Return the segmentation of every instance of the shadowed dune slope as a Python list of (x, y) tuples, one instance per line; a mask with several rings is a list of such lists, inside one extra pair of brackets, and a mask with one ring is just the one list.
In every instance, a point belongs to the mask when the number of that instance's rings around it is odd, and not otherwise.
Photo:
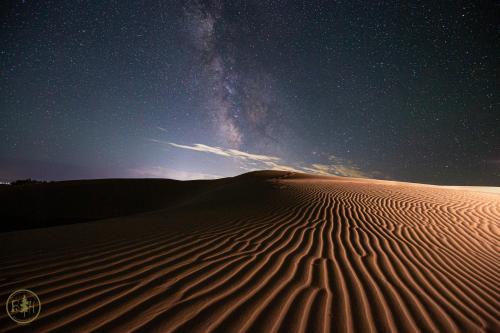
[[(11, 292), (21, 287), (36, 291), (43, 304), (40, 317), (27, 327), (12, 323), (3, 310), (0, 314), (0, 332), (35, 331), (85, 332), (92, 331), (239, 332), (500, 332), (500, 195), (472, 190), (415, 184), (360, 179), (310, 176), (281, 172), (258, 172), (216, 181), (175, 183), (179, 195), (171, 194), (172, 201), (155, 197), (155, 204), (150, 207), (145, 203), (131, 215), (92, 222), (0, 234), (0, 297), (4, 302)], [(129, 197), (121, 200), (135, 203)], [(193, 188), (181, 189), (182, 184)]]
[(187, 197), (193, 197), (198, 193), (225, 182), (227, 180), (215, 180), (207, 182), (203, 180), (191, 181), (182, 181), (162, 179), (103, 179), (99, 180), (88, 180), (66, 181), (8, 186), (0, 186), (0, 201), (2, 205), (0, 212), (0, 232), (10, 231), (77, 223), (133, 214), (172, 206)]

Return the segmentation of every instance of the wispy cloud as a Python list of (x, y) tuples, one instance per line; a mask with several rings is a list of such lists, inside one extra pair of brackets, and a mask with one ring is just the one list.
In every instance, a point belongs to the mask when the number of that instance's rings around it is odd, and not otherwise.
[(237, 150), (233, 149), (229, 149), (228, 151), (232, 157), (234, 157), (242, 159), (258, 161), (278, 161), (281, 159), (279, 158), (274, 156), (264, 155), (252, 154)]
[(274, 161), (276, 162), (281, 160), (279, 157), (267, 155), (255, 154), (249, 153), (242, 151), (234, 149), (227, 149), (215, 146), (210, 146), (203, 144), (198, 143), (191, 145), (186, 145), (165, 141), (154, 139), (149, 139), (149, 141), (178, 148), (200, 152), (209, 153), (226, 157), (230, 157), (236, 159), (242, 160), (263, 162), (266, 161)]
[(280, 171), (285, 171), (292, 172), (303, 173), (306, 171), (303, 169), (299, 169), (292, 166), (281, 164), (280, 164), (273, 162), (272, 162), (267, 161), (263, 163), (268, 167), (265, 169)]
[(339, 176), (361, 178), (370, 178), (370, 175), (358, 169), (357, 167), (343, 164), (336, 163), (338, 164), (311, 164), (310, 166), (301, 168), (309, 173), (321, 175), (332, 176)]
[(218, 147), (213, 147), (202, 144), (195, 144), (192, 146), (184, 145), (168, 142), (166, 143), (174, 147), (190, 150), (209, 153), (228, 157), (232, 156), (223, 149)]
[(280, 158), (275, 156), (249, 153), (234, 149), (227, 149), (215, 146), (210, 146), (203, 144), (186, 145), (152, 139), (151, 141), (177, 148), (199, 152), (207, 153), (233, 159), (241, 163), (240, 168), (247, 171), (260, 170), (264, 169), (285, 171), (330, 176), (340, 176), (362, 178), (370, 178), (369, 174), (362, 171), (351, 163), (342, 162), (342, 160), (333, 156), (328, 159), (333, 163), (325, 164), (316, 163), (308, 164), (288, 163)]

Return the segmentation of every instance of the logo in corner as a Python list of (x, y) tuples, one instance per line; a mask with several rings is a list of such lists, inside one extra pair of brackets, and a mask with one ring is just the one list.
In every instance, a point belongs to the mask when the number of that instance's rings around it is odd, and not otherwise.
[(29, 290), (24, 289), (20, 289), (13, 292), (8, 298), (6, 304), (6, 308), (8, 316), (14, 321), (19, 324), (27, 324), (33, 322), (39, 316), (41, 309), (41, 302), (38, 296), (33, 292)]

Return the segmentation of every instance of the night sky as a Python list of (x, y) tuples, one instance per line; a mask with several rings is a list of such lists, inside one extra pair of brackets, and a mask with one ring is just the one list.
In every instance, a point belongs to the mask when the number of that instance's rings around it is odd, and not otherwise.
[(1, 10), (0, 86), (0, 181), (24, 178), (65, 179), (125, 177), (159, 177), (186, 179), (231, 176), (258, 169), (273, 169), (440, 184), (500, 185), (500, 3), (491, 0), (475, 1), (201, 1), (4, 1)]

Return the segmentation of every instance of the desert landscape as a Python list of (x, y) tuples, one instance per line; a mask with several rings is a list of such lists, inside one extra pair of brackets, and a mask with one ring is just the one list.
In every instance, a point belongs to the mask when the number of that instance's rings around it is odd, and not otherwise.
[(117, 332), (354, 333), (429, 332), (500, 333), (500, 25), (500, 0), (466, 1), (250, 1), (219, 0), (137, 1), (21, 1), (8, 1), (2, 6), (0, 66), (0, 295), (0, 332)]
[(9, 319), (4, 310), (0, 314), (0, 331), (121, 332), (135, 331), (196, 332), (500, 332), (500, 196), (497, 188), (451, 187), (354, 178), (317, 176), (277, 171), (261, 171), (223, 179), (191, 181), (149, 180), (106, 180), (63, 182), (1, 187), (0, 196), (4, 202), (0, 246), (0, 295), (4, 303), (11, 291), (22, 288), (30, 289), (38, 295), (42, 304), (40, 316), (29, 325), (19, 325)]

